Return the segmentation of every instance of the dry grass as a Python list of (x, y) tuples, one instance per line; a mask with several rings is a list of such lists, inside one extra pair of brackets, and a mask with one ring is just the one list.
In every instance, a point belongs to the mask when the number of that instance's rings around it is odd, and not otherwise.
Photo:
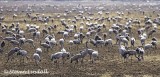
[[(37, 67), (32, 59), (32, 56), (35, 50), (27, 44), (24, 45), (23, 48), (28, 51), (28, 56), (31, 58), (23, 65), (21, 65), (18, 57), (14, 57), (16, 58), (11, 62), (11, 60), (8, 64), (4, 65), (4, 63), (7, 59), (5, 54), (0, 54), (0, 70), (1, 68), (0, 75), (3, 76), (15, 76), (22, 77), (20, 76), (26, 77), (31, 76), (36, 77), (34, 76), (45, 77), (43, 76), (50, 77), (151, 77), (153, 76), (158, 77), (160, 73), (160, 54), (159, 49), (160, 49), (159, 45), (160, 41), (158, 41), (158, 49), (154, 49), (155, 52), (152, 52), (149, 56), (145, 55), (144, 60), (145, 61), (139, 62), (134, 57), (132, 62), (131, 64), (130, 58), (125, 64), (122, 59), (118, 52), (118, 45), (114, 45), (113, 49), (112, 47), (108, 53), (107, 48), (108, 47), (105, 47), (99, 48), (99, 53), (100, 59), (93, 64), (90, 63), (89, 58), (90, 57), (86, 57), (84, 63), (82, 64), (71, 64), (68, 60), (65, 64), (59, 63), (59, 65), (53, 64), (50, 60), (50, 54), (60, 51), (59, 46), (56, 46), (53, 50), (49, 50), (49, 52), (44, 51), (43, 50), (44, 54), (42, 54), (42, 60), (39, 65), (44, 67), (40, 69), (47, 69), (50, 73), (47, 75), (20, 75), (4, 75), (3, 72), (4, 69), (26, 70), (29, 70), (39, 69), (41, 68)], [(21, 28), (24, 29), (26, 24), (23, 22), (24, 18), (28, 21), (26, 22), (30, 24), (35, 24), (41, 27), (41, 29), (44, 28), (45, 23), (41, 23), (36, 21), (30, 21), (30, 19), (25, 17), (25, 13), (19, 13), (17, 18), (14, 21), (12, 18), (13, 13), (7, 13), (6, 18), (2, 23), (2, 24), (11, 25), (12, 22), (16, 23), (16, 21), (19, 21), (20, 25)], [(143, 15), (138, 13), (139, 12), (132, 11), (132, 15), (126, 16), (127, 12), (124, 12), (123, 21), (119, 22), (121, 24), (125, 24), (126, 21), (124, 19), (126, 17), (130, 17), (134, 19), (137, 18), (141, 20), (143, 24), (140, 25), (144, 27), (144, 17)], [(52, 13), (48, 12), (50, 13), (45, 13), (44, 12), (45, 16), (52, 16), (54, 20), (54, 23), (49, 22), (48, 25), (59, 25), (57, 31), (59, 30), (63, 30), (63, 28), (60, 22), (60, 19), (54, 17), (58, 16), (57, 15), (57, 12)], [(74, 46), (71, 51), (68, 49), (68, 45), (69, 44), (65, 43), (65, 48), (72, 53), (75, 54), (77, 53), (85, 47), (84, 43), (80, 45), (79, 46), (79, 50), (77, 51)], [(116, 11), (112, 11), (109, 16), (108, 16), (104, 14), (101, 16), (106, 17), (110, 17), (117, 16)], [(159, 29), (160, 31), (160, 26), (158, 26), (158, 30), (156, 34), (153, 35), (159, 39), (160, 38), (160, 34)], [(13, 46), (9, 44), (9, 45), (5, 47), (5, 53), (7, 53)], [(107, 31), (109, 28), (113, 23), (112, 21), (110, 24), (106, 21), (102, 22), (107, 26)], [(138, 27), (136, 25), (133, 29), (134, 34), (135, 35), (137, 40), (137, 31)], [(73, 19), (74, 15), (78, 15), (75, 13), (71, 14), (65, 19)], [(156, 17), (156, 14), (152, 14), (151, 12), (147, 12), (146, 15), (152, 15), (152, 19)], [(38, 46), (39, 48), (39, 40), (43, 40), (43, 37), (41, 36), (42, 37), (35, 42), (37, 48)], [(95, 10), (93, 11), (94, 15), (93, 17), (95, 18), (99, 17), (99, 16)], [(56, 39), (57, 40), (63, 37), (55, 33)], [(79, 21), (75, 24), (79, 27), (81, 22), (82, 21)], [(139, 41), (136, 41), (136, 46), (140, 45)], [(28, 34), (26, 34), (27, 36), (25, 37), (30, 38), (32, 37)], [(97, 50), (94, 46), (90, 45), (89, 46), (94, 49)], [(73, 39), (73, 37), (69, 37), (66, 41), (70, 40), (68, 39)], [(149, 43), (151, 39), (149, 38), (146, 43)], [(7, 36), (2, 33), (0, 33), (3, 36)], [(32, 13), (33, 17), (36, 13)], [(59, 9), (64, 11), (64, 8)], [(58, 12), (58, 14), (64, 14), (59, 12)], [(103, 32), (108, 32), (105, 30), (103, 30)], [(88, 21), (84, 21), (85, 24)], [(94, 20), (90, 22), (94, 23)], [(87, 16), (86, 12), (84, 15)], [(39, 13), (41, 15), (44, 13)], [(84, 30), (85, 34), (86, 30)], [(49, 9), (52, 10), (54, 9)], [(4, 15), (6, 14), (1, 14)], [(68, 24), (71, 25), (73, 24)]]

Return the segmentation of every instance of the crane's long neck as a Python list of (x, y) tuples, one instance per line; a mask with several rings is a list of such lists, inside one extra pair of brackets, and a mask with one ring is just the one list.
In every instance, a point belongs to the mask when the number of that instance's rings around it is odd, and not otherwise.
[(86, 43), (86, 49), (88, 49), (88, 40)]

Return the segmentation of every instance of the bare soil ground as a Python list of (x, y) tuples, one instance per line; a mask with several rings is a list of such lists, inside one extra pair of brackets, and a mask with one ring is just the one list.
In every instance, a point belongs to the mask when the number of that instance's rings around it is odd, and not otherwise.
[[(27, 50), (30, 58), (29, 60), (24, 60), (26, 61), (24, 64), (19, 62), (19, 57), (15, 57), (13, 60), (6, 64), (5, 63), (7, 58), (5, 53), (7, 53), (13, 46), (9, 44), (9, 45), (5, 47), (5, 52), (2, 54), (0, 54), (0, 77), (160, 77), (160, 51), (159, 40), (158, 42), (158, 48), (156, 49), (152, 49), (150, 54), (148, 56), (146, 55), (145, 54), (144, 61), (137, 61), (137, 59), (133, 57), (132, 63), (130, 59), (126, 62), (124, 62), (118, 52), (117, 45), (115, 45), (108, 51), (107, 47), (102, 47), (96, 48), (91, 45), (89, 45), (89, 47), (99, 51), (99, 55), (100, 57), (96, 62), (92, 64), (89, 60), (89, 56), (84, 59), (84, 63), (75, 64), (73, 63), (71, 64), (69, 60), (64, 64), (61, 63), (55, 64), (50, 61), (50, 54), (54, 53), (60, 50), (58, 46), (48, 52), (44, 51), (44, 54), (42, 54), (42, 60), (39, 65), (43, 68), (36, 66), (32, 58), (32, 56), (34, 52), (34, 48), (26, 44), (23, 47), (23, 49)], [(5, 3), (0, 2), (0, 6), (5, 6), (6, 9), (10, 8), (15, 5), (21, 6), (19, 10), (22, 10), (17, 12), (18, 16), (16, 20), (12, 20), (12, 18), (13, 12), (3, 12), (0, 16), (6, 15), (6, 19), (1, 22), (4, 24), (11, 25), (11, 23), (19, 21), (23, 21), (23, 19), (27, 19), (29, 23), (38, 25), (42, 27), (45, 25), (35, 21), (34, 22), (29, 20), (30, 19), (25, 18), (25, 13), (21, 11), (29, 5), (34, 5), (34, 3), (37, 7), (33, 6), (34, 10), (42, 6), (45, 6), (46, 11), (43, 11), (39, 10), (31, 14), (33, 15), (37, 13), (43, 14), (43, 13), (47, 16), (52, 16), (52, 19), (54, 19), (54, 23), (48, 23), (48, 25), (50, 25), (54, 24), (59, 25), (57, 29), (61, 29), (61, 25), (60, 21), (57, 17), (56, 19), (57, 14), (63, 14), (63, 13), (66, 8), (70, 9), (74, 6), (76, 6), (79, 4), (75, 2), (75, 4), (70, 2), (63, 3), (59, 2), (51, 2), (53, 3), (47, 2), (42, 2), (44, 3), (38, 2), (21, 2), (15, 3), (17, 2), (12, 2), (4, 4)], [(131, 8), (129, 7), (138, 8), (131, 5), (128, 5), (128, 7), (120, 7), (124, 4), (120, 2), (119, 7), (121, 8), (117, 8), (119, 3), (115, 3), (118, 5), (116, 7), (114, 3), (109, 2), (108, 4), (106, 3), (100, 2), (96, 4), (96, 3), (92, 2), (92, 3), (81, 4), (83, 5), (95, 7), (95, 5), (98, 6), (104, 6), (110, 13), (111, 11), (110, 17), (115, 16), (115, 12), (127, 9)], [(4, 74), (4, 70), (11, 70), (30, 70), (47, 69), (49, 73), (50, 74), (34, 74), (20, 75), (14, 74), (8, 75), (10, 74)], [(68, 49), (69, 45), (65, 43), (65, 48), (72, 53), (76, 54), (77, 53), (85, 47), (84, 43), (79, 46), (79, 50), (77, 51), (74, 46), (71, 50)], [(126, 16), (127, 12), (125, 12), (125, 16), (127, 17), (136, 18), (141, 18), (142, 22), (144, 16), (139, 13), (137, 12), (139, 11), (132, 11), (133, 14), (129, 16)], [(156, 17), (160, 12), (159, 10), (156, 10), (156, 14), (152, 14), (152, 10), (155, 10), (153, 9), (149, 9), (148, 11), (147, 7), (143, 9), (146, 10), (146, 15), (152, 15), (152, 19)], [(155, 37), (159, 39), (160, 38), (160, 34), (159, 30), (160, 28), (158, 25), (158, 31), (154, 35)], [(39, 47), (39, 40), (42, 40), (43, 38), (39, 39), (38, 38), (36, 42), (36, 47)], [(139, 27), (135, 26), (134, 36), (138, 36), (136, 31)], [(68, 18), (73, 18), (76, 13), (71, 13)], [(63, 36), (56, 34), (55, 34), (57, 40)], [(96, 18), (99, 15), (96, 15), (97, 11), (94, 8), (93, 12), (95, 15)], [(21, 27), (24, 28), (25, 25), (24, 22), (20, 22)], [(107, 25), (107, 27), (113, 24), (112, 23), (110, 24), (107, 22), (103, 22)], [(58, 6), (62, 6), (57, 10), (55, 10), (57, 9), (53, 8)], [(30, 37), (29, 33), (26, 33), (26, 37), (31, 38)], [(80, 22), (76, 23), (79, 27)], [(0, 33), (2, 36), (6, 36), (2, 33)], [(146, 41), (148, 42), (152, 39), (150, 37), (150, 39)], [(114, 7), (112, 11), (110, 7)], [(120, 22), (125, 24), (125, 21)], [(50, 7), (46, 6), (48, 5), (52, 5)], [(135, 45), (137, 46), (140, 44), (138, 43)], [(67, 4), (71, 5), (67, 7)], [(152, 7), (152, 8), (156, 7), (156, 5)], [(102, 16), (106, 17), (108, 16), (104, 15)], [(145, 24), (141, 24), (142, 27)], [(139, 43), (139, 40), (135, 41)], [(72, 37), (69, 38), (72, 39)]]

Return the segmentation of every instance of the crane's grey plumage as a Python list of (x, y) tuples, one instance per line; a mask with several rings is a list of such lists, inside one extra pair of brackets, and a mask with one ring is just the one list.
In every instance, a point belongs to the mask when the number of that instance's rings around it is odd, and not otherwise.
[(18, 42), (19, 40), (19, 45), (21, 46), (25, 44), (26, 38), (19, 38)]
[(64, 46), (64, 39), (60, 39), (59, 42), (61, 48), (65, 47)]
[(33, 39), (38, 38), (39, 40), (40, 36), (40, 31), (33, 32), (33, 36), (32, 34), (33, 38)]
[(109, 45), (112, 46), (113, 46), (112, 40), (113, 41), (112, 39), (106, 39), (105, 42), (105, 46)]
[(34, 47), (32, 48), (35, 48), (34, 40), (32, 39), (26, 39), (26, 41), (25, 42), (30, 44)]
[(100, 57), (98, 55), (98, 51), (93, 51), (91, 57), (92, 55), (92, 64), (96, 59), (96, 58)]
[(23, 61), (24, 64), (24, 59), (25, 57), (28, 61), (29, 58), (27, 54), (29, 53), (25, 50), (22, 50), (22, 49), (18, 51), (17, 54), (18, 55), (22, 57)]
[(13, 48), (8, 52), (7, 57), (7, 62), (8, 62), (11, 56), (20, 50), (20, 48), (16, 47)]
[(37, 48), (35, 52), (40, 55), (42, 54), (42, 49), (41, 48)]
[(10, 43), (15, 46), (15, 45), (19, 46), (19, 41), (15, 40), (11, 40)]
[(16, 34), (11, 31), (6, 31), (5, 33), (11, 36), (15, 35)]
[(14, 37), (5, 37), (4, 40), (11, 41), (12, 40), (16, 40), (16, 38)]
[(74, 61), (76, 61), (77, 64), (78, 62), (82, 57), (82, 54), (80, 53), (77, 54), (71, 57), (71, 63)]
[(38, 53), (34, 53), (33, 56), (34, 61), (35, 60), (36, 65), (38, 65), (38, 64), (41, 60), (41, 58), (39, 54)]
[(0, 48), (3, 48), (5, 45), (5, 41), (3, 40), (0, 44)]
[(57, 52), (51, 55), (51, 61), (56, 60), (54, 62), (56, 63), (58, 59), (62, 58), (64, 64), (64, 59), (67, 57), (68, 60), (70, 56), (70, 53), (68, 52)]
[(36, 32), (37, 31), (36, 28), (29, 28), (29, 30), (27, 31), (32, 32)]
[(136, 51), (138, 55), (138, 59), (139, 61), (144, 60), (144, 56), (143, 58), (145, 52), (143, 48), (138, 47), (137, 46)]
[(131, 39), (131, 46), (133, 46), (134, 48), (135, 44), (135, 38), (133, 36)]
[(42, 47), (47, 49), (48, 52), (50, 47), (51, 48), (50, 44), (45, 43), (41, 43), (41, 45)]
[(120, 45), (119, 50), (120, 55), (124, 58), (125, 61), (127, 58), (127, 56), (126, 51), (127, 51), (125, 47), (126, 46)]

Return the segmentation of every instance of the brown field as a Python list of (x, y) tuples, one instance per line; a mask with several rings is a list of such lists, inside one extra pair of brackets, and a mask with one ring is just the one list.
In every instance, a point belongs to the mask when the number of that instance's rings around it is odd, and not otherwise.
[[(129, 60), (125, 63), (118, 52), (118, 46), (116, 45), (108, 51), (106, 47), (102, 47), (96, 48), (90, 44), (89, 47), (99, 51), (99, 57), (100, 57), (96, 62), (92, 64), (89, 60), (89, 56), (84, 59), (84, 63), (74, 64), (73, 62), (72, 65), (68, 59), (65, 64), (60, 63), (56, 64), (52, 63), (50, 59), (50, 55), (55, 52), (60, 51), (59, 45), (55, 47), (54, 48), (53, 50), (49, 50), (49, 52), (45, 51), (43, 51), (42, 57), (41, 55), (42, 60), (39, 64), (40, 67), (36, 66), (35, 62), (34, 62), (32, 57), (35, 50), (33, 47), (29, 46), (29, 44), (25, 44), (22, 48), (28, 51), (29, 60), (24, 59), (26, 60), (25, 64), (21, 63), (19, 57), (14, 56), (16, 57), (12, 60), (14, 61), (9, 61), (6, 65), (5, 63), (7, 58), (6, 55), (13, 46), (9, 43), (6, 47), (5, 45), (5, 50), (3, 54), (0, 54), (0, 77), (160, 77), (160, 44), (159, 46), (160, 42), (158, 39), (158, 47), (157, 49), (153, 49), (151, 50), (151, 54), (147, 55), (144, 56), (144, 61), (137, 61), (137, 59), (133, 57), (133, 61)], [(80, 2), (82, 3), (76, 2), (23, 2), (7, 2), (9, 3), (0, 2), (0, 6), (4, 6), (5, 9), (9, 9), (16, 5), (19, 7), (19, 11), (15, 12), (9, 12), (4, 11), (0, 16), (5, 16), (6, 17), (4, 21), (2, 21), (2, 24), (5, 24), (9, 26), (13, 23), (19, 22), (22, 29), (25, 29), (25, 25), (27, 25), (22, 20), (26, 19), (28, 24), (35, 24), (41, 27), (41, 29), (44, 28), (45, 23), (41, 23), (37, 21), (32, 21), (28, 18), (25, 16), (27, 12), (21, 12), (25, 10), (29, 4), (36, 11), (31, 15), (33, 16), (38, 13), (41, 15), (44, 14), (44, 16), (51, 16), (51, 19), (55, 20), (53, 24), (51, 21), (46, 25), (58, 25), (58, 26), (57, 30), (53, 30), (52, 33), (54, 33), (57, 41), (61, 38), (63, 37), (55, 33), (58, 32), (56, 31), (63, 30), (63, 27), (60, 22), (60, 19), (73, 19), (75, 15), (79, 14), (77, 13), (79, 12), (74, 12), (67, 15), (66, 17), (62, 16), (59, 18), (56, 17), (58, 14), (63, 15), (65, 9), (71, 10), (72, 8), (78, 6), (76, 5), (80, 4), (84, 6), (89, 6), (94, 8), (90, 11), (95, 14), (93, 17), (98, 18), (103, 17), (107, 18), (108, 17), (112, 17), (118, 15), (114, 12), (120, 11), (124, 11), (124, 13), (123, 20), (118, 23), (125, 24), (125, 19), (126, 17), (130, 17), (134, 19), (138, 18), (142, 21), (141, 27), (144, 26), (144, 16), (151, 16), (151, 20), (157, 17), (157, 14), (160, 14), (160, 10), (157, 10), (156, 7), (160, 8), (160, 4), (153, 2), (153, 4), (149, 9), (149, 3), (144, 3), (144, 5), (141, 4), (143, 3), (127, 3), (124, 5), (126, 3), (121, 2), (114, 2), (116, 3), (108, 2)], [(31, 74), (27, 75), (19, 74), (4, 74), (4, 70), (37, 70), (39, 69), (47, 69), (49, 73), (50, 74)], [(77, 51), (74, 46), (71, 50), (68, 49), (69, 45), (67, 43), (69, 42), (66, 42), (65, 45), (66, 50), (69, 51), (74, 54), (78, 53), (81, 50), (85, 48), (85, 42), (82, 43), (84, 44), (79, 45), (79, 50)], [(106, 10), (103, 12), (110, 12), (110, 14), (109, 15), (103, 14), (100, 16), (96, 13), (98, 12), (95, 8), (99, 6), (103, 6)], [(110, 24), (106, 21), (102, 22), (107, 25), (107, 30), (103, 29), (102, 33), (107, 32), (110, 27), (113, 23), (112, 21)], [(137, 32), (137, 30), (139, 27), (133, 24), (134, 26), (133, 30), (134, 36), (138, 39)], [(158, 31), (152, 36), (154, 36), (159, 39), (160, 39), (160, 34), (159, 29), (160, 31), (160, 25), (158, 25)], [(146, 11), (145, 15), (143, 15), (137, 10), (139, 5), (141, 5), (142, 10)], [(44, 37), (41, 36), (41, 39), (40, 39), (35, 40), (36, 47), (40, 47), (39, 42), (41, 40), (43, 40)], [(124, 10), (129, 8), (132, 13), (131, 15), (127, 15), (127, 11)], [(18, 15), (14, 21), (12, 17), (14, 13)], [(31, 37), (30, 33), (26, 33), (26, 38), (31, 38)], [(140, 41), (138, 40), (136, 42), (136, 46), (140, 46)], [(78, 21), (75, 25), (80, 26), (81, 21)], [(40, 7), (44, 7), (45, 11), (39, 10)], [(0, 32), (1, 37), (2, 36), (6, 36), (4, 33)], [(147, 43), (150, 42), (151, 38), (149, 38), (148, 40), (147, 38)], [(70, 39), (73, 39), (73, 37), (69, 37), (66, 41)], [(86, 17), (87, 13), (87, 12), (83, 13)], [(156, 11), (153, 15), (152, 11)], [(67, 25), (71, 25), (74, 23), (70, 23)], [(94, 23), (94, 20), (90, 22)], [(84, 30), (85, 34), (86, 30)], [(58, 7), (58, 9), (55, 8)], [(88, 21), (83, 21), (86, 22)], [(1, 26), (0, 29), (1, 31)]]

